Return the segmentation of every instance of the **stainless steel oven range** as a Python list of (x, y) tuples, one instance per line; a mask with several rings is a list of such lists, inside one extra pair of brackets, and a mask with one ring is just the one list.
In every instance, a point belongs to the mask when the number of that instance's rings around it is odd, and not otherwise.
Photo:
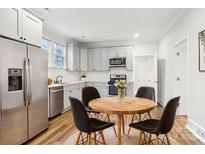
[[(109, 95), (112, 96), (118, 95), (118, 91), (116, 87), (114, 85), (115, 81), (118, 80), (125, 80), (126, 82), (126, 74), (111, 74), (110, 77), (110, 81), (108, 82), (109, 86)], [(126, 95), (126, 91), (125, 89), (125, 93)]]

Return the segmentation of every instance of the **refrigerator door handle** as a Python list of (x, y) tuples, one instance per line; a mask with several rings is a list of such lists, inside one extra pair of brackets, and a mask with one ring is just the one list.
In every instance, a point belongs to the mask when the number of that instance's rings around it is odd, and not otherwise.
[(27, 106), (28, 106), (28, 58), (24, 58), (24, 105)]
[(32, 75), (32, 67), (31, 60), (32, 59), (28, 58), (28, 76), (29, 74), (28, 79), (28, 105), (30, 105), (32, 101), (32, 82), (31, 84), (32, 81), (32, 77), (31, 79)]

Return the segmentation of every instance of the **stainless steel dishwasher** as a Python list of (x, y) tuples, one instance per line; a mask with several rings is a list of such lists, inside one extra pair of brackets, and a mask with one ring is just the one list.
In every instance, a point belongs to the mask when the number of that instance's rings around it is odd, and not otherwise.
[(54, 87), (49, 89), (49, 118), (51, 118), (59, 114), (63, 111), (63, 87), (61, 86), (59, 87)]

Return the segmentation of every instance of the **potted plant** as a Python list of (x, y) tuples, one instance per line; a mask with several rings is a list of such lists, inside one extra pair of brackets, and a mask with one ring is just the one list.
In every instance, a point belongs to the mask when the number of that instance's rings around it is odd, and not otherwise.
[(115, 84), (115, 88), (116, 86), (118, 90), (118, 96), (121, 102), (124, 100), (125, 96), (125, 95), (126, 81), (124, 80), (116, 80), (114, 86)]

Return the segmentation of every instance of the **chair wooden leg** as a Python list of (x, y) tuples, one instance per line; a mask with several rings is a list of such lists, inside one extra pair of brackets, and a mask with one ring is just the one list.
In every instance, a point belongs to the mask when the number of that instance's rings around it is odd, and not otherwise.
[(103, 143), (105, 146), (106, 144), (104, 136), (103, 131), (100, 131), (100, 135)]
[[(132, 116), (131, 123), (133, 123), (135, 115), (134, 113)], [(128, 135), (129, 135), (131, 128), (130, 126), (128, 130)]]
[(139, 123), (141, 120), (141, 114), (139, 114)]
[(91, 134), (87, 134), (87, 145), (90, 145), (91, 143)]
[(152, 140), (152, 134), (149, 134), (149, 144), (151, 144)]
[[(117, 138), (117, 133), (114, 125), (113, 128), (113, 129), (116, 136)], [(110, 122), (110, 118), (108, 113), (107, 115), (106, 113), (108, 121)]]
[(141, 143), (142, 137), (143, 132), (141, 130), (139, 136), (138, 145), (142, 144)]
[(150, 112), (147, 113), (150, 120), (152, 117)]
[(76, 145), (78, 145), (80, 140), (80, 138), (82, 134), (82, 132), (79, 132), (76, 142)]
[(168, 146), (169, 144), (170, 146), (170, 141), (168, 135), (169, 134), (165, 134)]
[(160, 136), (156, 135), (156, 145), (159, 145), (159, 137)]
[(122, 129), (123, 135), (125, 135), (125, 131), (124, 120), (124, 116), (122, 114), (121, 118), (122, 116)]
[(96, 132), (94, 132), (94, 140), (95, 146), (97, 144), (96, 139)]

